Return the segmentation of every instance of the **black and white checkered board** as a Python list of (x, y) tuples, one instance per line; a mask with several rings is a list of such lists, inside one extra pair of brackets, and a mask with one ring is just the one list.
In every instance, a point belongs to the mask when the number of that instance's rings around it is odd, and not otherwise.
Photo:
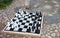
[(8, 31), (12, 31), (23, 32), (25, 32), (36, 33), (39, 34), (40, 32), (41, 24), (42, 16), (41, 12), (39, 13), (35, 12), (37, 13), (29, 13), (25, 11), (21, 11), (21, 12), (16, 13), (15, 17), (9, 22), (8, 21), (6, 30)]

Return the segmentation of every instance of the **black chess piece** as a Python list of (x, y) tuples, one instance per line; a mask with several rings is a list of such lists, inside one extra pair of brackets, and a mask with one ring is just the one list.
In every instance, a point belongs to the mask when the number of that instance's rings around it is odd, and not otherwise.
[(40, 33), (40, 29), (37, 27), (40, 27), (39, 21), (36, 26), (36, 30), (35, 33), (39, 34)]
[(35, 16), (35, 20), (39, 17)]
[(35, 33), (38, 34), (40, 33), (40, 30), (36, 29)]
[(36, 20), (32, 18), (32, 21), (34, 21)]
[(38, 19), (38, 21), (41, 21), (41, 19)]
[(22, 11), (24, 12), (25, 15), (26, 13), (26, 11)]
[(37, 29), (39, 28), (37, 27), (40, 27), (39, 21), (36, 25)]
[(34, 31), (35, 27), (35, 22), (34, 22), (32, 27), (32, 31)]
[(27, 32), (31, 32), (31, 28), (29, 27), (27, 30)]
[(20, 27), (20, 25), (17, 26)]
[(13, 31), (14, 29), (15, 28), (10, 28), (10, 31)]
[(39, 14), (37, 11), (36, 13), (37, 17)]
[(35, 20), (33, 24), (37, 23), (36, 22)]
[(9, 27), (12, 27), (12, 25), (11, 23)]
[(16, 12), (19, 14), (20, 14), (20, 12)]
[(13, 22), (17, 21), (15, 20), (17, 19), (13, 19)]
[(40, 11), (39, 16), (40, 17), (42, 17), (42, 13)]
[(32, 26), (32, 31), (34, 31), (35, 27), (36, 26)]

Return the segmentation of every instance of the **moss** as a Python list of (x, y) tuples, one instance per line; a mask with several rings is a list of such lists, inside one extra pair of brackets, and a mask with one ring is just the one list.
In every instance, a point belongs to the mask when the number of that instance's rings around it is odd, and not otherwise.
[(49, 2), (52, 0), (45, 0)]
[(4, 9), (5, 8), (11, 4), (13, 0), (0, 0), (0, 9)]

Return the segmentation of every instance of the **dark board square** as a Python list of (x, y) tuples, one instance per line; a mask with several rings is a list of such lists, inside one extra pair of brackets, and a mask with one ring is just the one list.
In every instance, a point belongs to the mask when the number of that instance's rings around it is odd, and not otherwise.
[(12, 27), (12, 25), (11, 23), (9, 27)]
[(24, 18), (24, 20), (27, 20), (27, 18)]
[(35, 21), (37, 18), (39, 17), (35, 17)]
[(20, 27), (20, 25), (17, 26)]
[(19, 18), (18, 18), (19, 20), (21, 19)]
[(38, 19), (38, 21), (41, 21), (41, 19)]
[(36, 20), (32, 18), (32, 21), (34, 21)]
[(17, 21), (15, 20), (17, 19), (13, 19), (13, 22)]
[(24, 28), (27, 28), (29, 26), (24, 26)]
[(35, 33), (38, 34), (40, 33), (40, 30), (36, 30)]
[(22, 28), (19, 28), (18, 31), (21, 32), (22, 32)]
[(29, 23), (30, 26), (32, 26), (32, 23)]
[(25, 25), (25, 23), (21, 23), (21, 25)]
[(29, 13), (32, 15), (34, 13)]
[(13, 31), (14, 29), (15, 28), (10, 28), (10, 31)]
[(22, 22), (24, 20), (19, 20), (19, 22)]
[(28, 23), (31, 22), (27, 20), (26, 22)]
[(33, 22), (36, 23), (36, 21)]
[(31, 15), (31, 17), (35, 17), (35, 15)]
[(30, 17), (31, 16), (27, 17), (30, 18)]

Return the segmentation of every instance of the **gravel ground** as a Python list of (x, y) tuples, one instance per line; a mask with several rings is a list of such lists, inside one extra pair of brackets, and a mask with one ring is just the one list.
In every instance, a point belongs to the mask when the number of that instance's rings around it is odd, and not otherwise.
[[(48, 1), (48, 0), (46, 1), (46, 0), (36, 0), (34, 1), (34, 0), (29, 1), (31, 2), (30, 5), (33, 8), (35, 4), (37, 4), (37, 3), (40, 4), (39, 8), (36, 8), (42, 11), (42, 12), (45, 13), (45, 16), (44, 16), (44, 24), (42, 26), (41, 38), (60, 38), (60, 11), (59, 10), (60, 10), (60, 0), (51, 0), (51, 1)], [(1, 31), (4, 28), (7, 22), (10, 21), (10, 19), (12, 19), (14, 17), (15, 13), (18, 11), (19, 8), (21, 8), (24, 5), (24, 2), (25, 0), (14, 0), (11, 5), (8, 7), (6, 9), (0, 10), (0, 38), (22, 38), (22, 36), (19, 36), (19, 35), (13, 35), (13, 34), (10, 35), (10, 34), (7, 34), (7, 35), (5, 33), (4, 34)], [(35, 37), (32, 37), (32, 38), (35, 38)], [(23, 38), (25, 38), (24, 36)], [(28, 38), (28, 37), (25, 37)], [(36, 2), (38, 2), (36, 3)], [(44, 2), (44, 3), (43, 3)], [(13, 37), (14, 36), (14, 37)]]
[(10, 6), (3, 10), (0, 10), (0, 21), (1, 23), (5, 23), (11, 19), (12, 18), (13, 18), (16, 12), (15, 10), (18, 6), (19, 7), (23, 6), (24, 2), (23, 0), (21, 1), (22, 0), (15, 1), (17, 0), (14, 0)]

